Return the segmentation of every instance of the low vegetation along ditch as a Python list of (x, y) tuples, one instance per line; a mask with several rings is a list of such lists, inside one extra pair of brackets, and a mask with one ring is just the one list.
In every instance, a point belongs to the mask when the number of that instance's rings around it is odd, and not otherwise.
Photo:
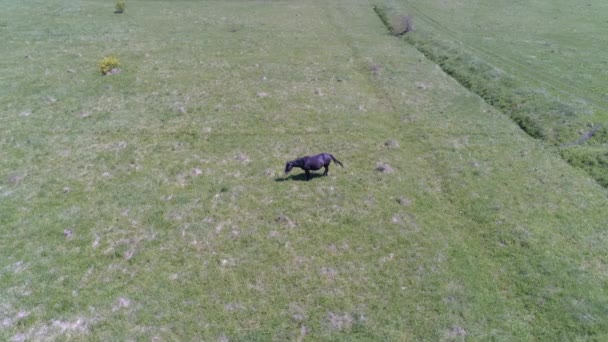
[(543, 88), (536, 88), (500, 69), (473, 53), (469, 52), (456, 42), (451, 43), (434, 38), (432, 33), (422, 30), (414, 30), (414, 17), (389, 6), (375, 6), (374, 9), (391, 34), (401, 38), (414, 46), (429, 59), (436, 63), (447, 73), (468, 89), (477, 94), (488, 103), (510, 117), (528, 134), (558, 148), (562, 157), (572, 165), (585, 170), (604, 187), (608, 187), (608, 152), (605, 147), (608, 142), (608, 122), (590, 122), (582, 123), (575, 118), (581, 113), (586, 113), (593, 110), (586, 104), (563, 100), (551, 94)]

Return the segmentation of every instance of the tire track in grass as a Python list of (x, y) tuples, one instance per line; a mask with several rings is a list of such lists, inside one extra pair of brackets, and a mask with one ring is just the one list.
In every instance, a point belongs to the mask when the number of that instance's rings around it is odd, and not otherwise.
[(341, 42), (350, 53), (357, 66), (356, 71), (366, 80), (370, 90), (373, 93), (387, 105), (392, 112), (396, 113), (398, 112), (397, 107), (387, 92), (379, 87), (373, 85), (372, 72), (365, 73), (362, 71), (366, 69), (366, 64), (362, 55), (355, 47), (354, 42), (350, 36), (344, 33), (343, 28), (336, 24), (336, 20), (329, 14), (334, 12), (330, 11), (326, 3), (324, 3), (325, 7), (323, 13), (328, 23), (332, 26), (333, 30), (337, 37), (337, 40)]

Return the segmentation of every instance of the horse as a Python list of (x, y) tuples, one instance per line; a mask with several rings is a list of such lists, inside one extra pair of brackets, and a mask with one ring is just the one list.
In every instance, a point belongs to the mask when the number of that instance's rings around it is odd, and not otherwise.
[(307, 181), (311, 179), (312, 177), (310, 173), (311, 170), (315, 171), (320, 169), (323, 166), (325, 170), (323, 174), (324, 176), (328, 175), (329, 166), (332, 160), (336, 163), (343, 167), (343, 164), (332, 155), (328, 153), (322, 153), (314, 156), (307, 156), (290, 161), (286, 162), (285, 174), (289, 173), (293, 167), (298, 167), (304, 170), (306, 174)]

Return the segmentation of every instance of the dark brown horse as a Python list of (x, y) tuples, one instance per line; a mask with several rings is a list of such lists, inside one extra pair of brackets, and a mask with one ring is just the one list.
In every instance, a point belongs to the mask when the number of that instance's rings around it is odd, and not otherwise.
[(327, 177), (329, 166), (332, 160), (336, 163), (343, 167), (343, 164), (332, 155), (328, 153), (322, 153), (314, 156), (307, 156), (290, 161), (286, 163), (285, 173), (289, 173), (293, 167), (299, 167), (305, 171), (307, 180), (310, 180), (312, 177), (310, 173), (311, 170), (315, 171), (320, 169), (322, 167), (326, 168), (323, 175)]

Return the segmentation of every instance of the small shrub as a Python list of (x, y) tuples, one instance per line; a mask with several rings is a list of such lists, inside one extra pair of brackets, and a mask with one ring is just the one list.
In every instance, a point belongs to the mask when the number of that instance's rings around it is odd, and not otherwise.
[(405, 34), (414, 30), (413, 19), (410, 15), (400, 15), (392, 20), (391, 27), (391, 33), (396, 36), (400, 36)]
[(99, 69), (102, 74), (105, 75), (116, 73), (120, 64), (118, 58), (114, 56), (107, 56), (102, 59), (99, 64)]
[(403, 14), (391, 17), (389, 17), (389, 14), (395, 11), (393, 8), (384, 6), (374, 6), (373, 8), (376, 13), (392, 35), (397, 36), (401, 36), (409, 32), (414, 31), (414, 27), (413, 20), (412, 16)]
[(125, 9), (126, 5), (125, 1), (122, 1), (120, 0), (116, 2), (115, 9), (115, 13), (123, 13)]

